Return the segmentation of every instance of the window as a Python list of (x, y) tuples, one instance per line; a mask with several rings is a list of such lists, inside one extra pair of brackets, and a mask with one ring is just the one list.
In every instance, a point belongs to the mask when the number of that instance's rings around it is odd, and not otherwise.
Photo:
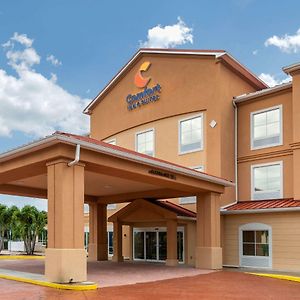
[(202, 114), (198, 116), (180, 121), (179, 126), (179, 150), (181, 154), (186, 153), (202, 150), (203, 148), (203, 118)]
[[(196, 202), (196, 197), (194, 196), (191, 196), (187, 197), (183, 197), (179, 198), (179, 204), (195, 204)], [(193, 169), (198, 171), (202, 171), (203, 173), (204, 169), (204, 165), (192, 168)]]
[(256, 230), (258, 231), (250, 230), (245, 230), (242, 232), (243, 244), (243, 248), (242, 252), (243, 256), (269, 256), (269, 232), (266, 230)]
[(117, 208), (117, 204), (108, 204), (107, 207), (108, 210), (115, 210)]
[(275, 162), (275, 163), (256, 165), (252, 166), (252, 200), (271, 199), (282, 198), (283, 191), (282, 190), (282, 162)]
[(136, 134), (136, 151), (150, 156), (154, 156), (154, 130), (152, 129), (150, 130), (149, 130), (142, 132)]
[(104, 141), (109, 144), (116, 145), (116, 139), (112, 139), (110, 140)]
[(280, 145), (282, 144), (282, 106), (277, 106), (267, 110), (255, 112), (251, 113), (251, 149), (258, 149), (263, 148)]
[(239, 226), (239, 246), (240, 266), (243, 267), (272, 268), (272, 229), (269, 225), (261, 223), (250, 223)]
[(111, 256), (113, 255), (113, 231), (109, 231), (107, 232), (108, 242), (108, 255)]

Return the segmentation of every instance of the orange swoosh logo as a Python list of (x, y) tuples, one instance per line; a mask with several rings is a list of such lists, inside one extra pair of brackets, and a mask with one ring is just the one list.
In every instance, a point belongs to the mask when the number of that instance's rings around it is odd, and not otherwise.
[(142, 72), (144, 72), (148, 70), (151, 64), (150, 62), (144, 62), (139, 69), (135, 75), (134, 80), (135, 85), (140, 88), (144, 88), (148, 84), (151, 79), (151, 77), (144, 77), (142, 76)]

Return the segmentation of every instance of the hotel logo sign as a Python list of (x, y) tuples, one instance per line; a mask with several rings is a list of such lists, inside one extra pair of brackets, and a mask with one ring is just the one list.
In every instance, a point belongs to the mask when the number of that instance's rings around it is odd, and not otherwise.
[(143, 62), (136, 74), (135, 75), (134, 80), (134, 84), (139, 88), (143, 89), (144, 90), (140, 92), (135, 94), (129, 94), (126, 98), (127, 105), (127, 109), (130, 111), (142, 106), (148, 104), (152, 102), (156, 102), (160, 97), (161, 88), (160, 84), (157, 84), (151, 87), (148, 87), (149, 82), (151, 81), (151, 77), (144, 77), (142, 73), (147, 71), (150, 68), (151, 64), (150, 62)]

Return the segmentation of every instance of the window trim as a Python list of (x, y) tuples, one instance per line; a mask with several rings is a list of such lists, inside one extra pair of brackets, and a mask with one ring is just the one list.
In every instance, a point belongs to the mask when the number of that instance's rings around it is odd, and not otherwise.
[(254, 186), (254, 168), (259, 167), (263, 167), (275, 165), (280, 165), (280, 193), (279, 198), (283, 198), (283, 161), (273, 161), (275, 162), (271, 162), (259, 164), (251, 165), (251, 200), (254, 201), (258, 201), (262, 199), (254, 199), (254, 193), (255, 195)]
[[(138, 135), (144, 133), (151, 131), (153, 131), (153, 156), (151, 157), (155, 157), (155, 151), (156, 153), (155, 149), (156, 145), (155, 141), (156, 139), (155, 128), (153, 127), (151, 128), (149, 128), (141, 131), (135, 132), (135, 151), (139, 153), (142, 153), (138, 151), (138, 145), (137, 143), (138, 139)], [(144, 154), (143, 152), (142, 154)], [(146, 153), (145, 155), (147, 155)]]
[(116, 145), (117, 145), (117, 141), (116, 138), (113, 138), (111, 139), (103, 141), (109, 144)]
[(240, 225), (238, 229), (239, 231), (239, 266), (242, 267), (258, 268), (259, 267), (257, 266), (247, 266), (242, 264), (242, 261), (243, 257), (251, 257), (260, 260), (264, 259), (266, 257), (256, 256), (244, 256), (243, 253), (243, 231), (268, 231), (269, 237), (269, 244), (268, 242), (269, 248), (269, 256), (267, 256), (267, 257), (269, 261), (269, 266), (267, 267), (262, 267), (260, 266), (259, 268), (263, 268), (267, 269), (272, 268), (272, 261), (273, 263), (272, 254), (272, 227), (269, 225), (262, 223), (249, 223), (241, 225)]
[[(250, 113), (250, 135), (251, 135), (250, 139), (251, 150), (255, 150), (262, 149), (266, 148), (279, 146), (283, 145), (283, 105), (281, 104), (279, 105), (263, 109), (256, 111)], [(254, 140), (254, 124), (253, 119), (254, 115), (274, 110), (279, 108), (280, 128), (279, 143), (267, 144), (268, 145), (259, 146), (255, 147), (253, 144)]]
[[(182, 155), (195, 152), (203, 151), (204, 149), (204, 116), (203, 112), (202, 112), (195, 115), (194, 115), (181, 119), (178, 120), (178, 155)], [(201, 126), (202, 130), (201, 134), (202, 139), (202, 143), (201, 147), (193, 150), (183, 151), (181, 151), (181, 138), (180, 140), (181, 134), (181, 122), (187, 121), (198, 117), (201, 117)]]

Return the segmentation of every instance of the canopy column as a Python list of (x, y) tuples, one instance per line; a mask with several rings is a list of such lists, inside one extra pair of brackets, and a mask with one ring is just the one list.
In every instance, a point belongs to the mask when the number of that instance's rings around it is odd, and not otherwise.
[(166, 265), (169, 266), (175, 266), (178, 264), (177, 253), (177, 221), (172, 219), (171, 220), (167, 220), (167, 256)]
[(113, 255), (112, 260), (115, 262), (123, 262), (122, 247), (122, 224), (118, 221), (114, 221), (113, 224)]
[(197, 196), (197, 208), (196, 243), (196, 268), (213, 269), (222, 269), (222, 250), (220, 240), (220, 194), (212, 192), (208, 192)]
[(48, 196), (48, 247), (45, 253), (45, 275), (48, 281), (65, 283), (68, 282), (77, 282), (86, 281), (87, 277), (87, 265), (86, 252), (84, 248), (84, 165), (79, 163), (69, 168), (67, 160), (57, 160), (47, 164)]

